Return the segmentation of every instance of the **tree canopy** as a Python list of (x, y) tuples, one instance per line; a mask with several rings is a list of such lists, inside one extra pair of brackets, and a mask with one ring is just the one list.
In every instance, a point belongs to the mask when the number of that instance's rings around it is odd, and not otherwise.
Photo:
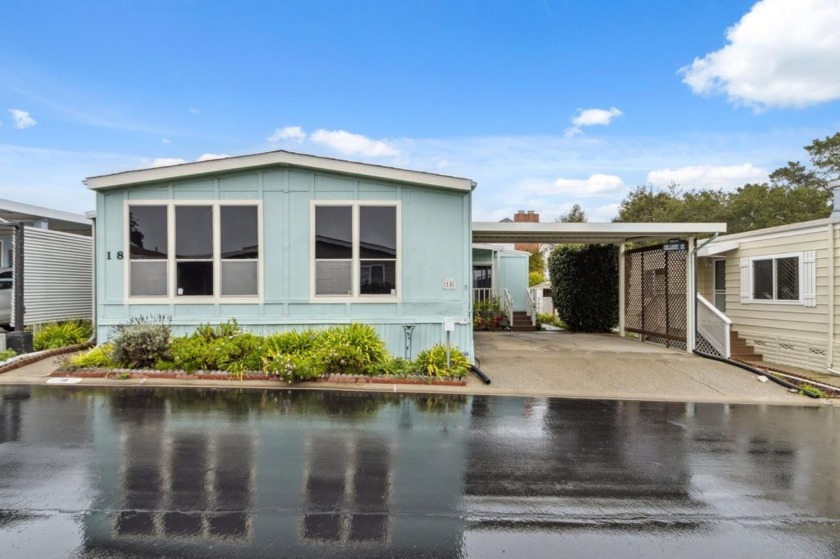
[(728, 233), (734, 233), (822, 218), (829, 216), (832, 195), (827, 186), (828, 179), (840, 178), (840, 132), (823, 140), (817, 139), (804, 148), (810, 156), (812, 168), (793, 161), (771, 173), (767, 183), (747, 184), (731, 192), (711, 189), (699, 189), (683, 192), (674, 183), (663, 191), (656, 191), (650, 186), (638, 186), (621, 202), (616, 222), (726, 222)]

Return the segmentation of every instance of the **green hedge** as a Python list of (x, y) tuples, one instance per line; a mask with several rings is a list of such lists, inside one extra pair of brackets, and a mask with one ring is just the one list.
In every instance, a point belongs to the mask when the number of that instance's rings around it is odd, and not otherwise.
[(558, 245), (549, 255), (549, 267), (552, 285), (552, 298), (559, 317), (570, 330), (585, 332), (608, 332), (618, 324), (618, 246), (591, 244), (589, 245)]

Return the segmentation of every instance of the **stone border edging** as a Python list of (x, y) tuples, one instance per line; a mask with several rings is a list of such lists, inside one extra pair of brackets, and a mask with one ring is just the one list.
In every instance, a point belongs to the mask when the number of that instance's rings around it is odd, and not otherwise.
[[(113, 378), (128, 374), (129, 379), (148, 379), (207, 380), (252, 381), (276, 381), (280, 383), (285, 383), (282, 379), (257, 373), (247, 373), (239, 375), (223, 371), (203, 371), (192, 373), (188, 373), (184, 371), (159, 371), (151, 369), (117, 369), (85, 368), (81, 369), (67, 370), (59, 369), (48, 376), (52, 377), (91, 378)], [(409, 377), (372, 377), (356, 375), (331, 374), (314, 380), (314, 382), (325, 382), (343, 384), (401, 384), (424, 385), (453, 386), (467, 386), (466, 379), (449, 380), (432, 377), (413, 376)]]
[(89, 348), (93, 346), (93, 342), (84, 342), (86, 343), (28, 353), (14, 356), (4, 362), (0, 363), (0, 374), (25, 366), (50, 357), (78, 351)]

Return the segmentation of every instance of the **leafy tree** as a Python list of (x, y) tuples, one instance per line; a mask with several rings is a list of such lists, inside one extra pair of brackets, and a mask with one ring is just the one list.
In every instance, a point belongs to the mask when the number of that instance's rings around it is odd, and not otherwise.
[(540, 272), (529, 272), (529, 287), (545, 282), (545, 277), (544, 273)]
[(840, 131), (831, 136), (827, 137), (823, 140), (816, 139), (805, 148), (809, 155), (812, 163), (818, 170), (819, 175), (826, 180), (840, 179)]
[(828, 217), (829, 211), (828, 204), (830, 196), (825, 190), (808, 187), (789, 188), (781, 186), (763, 184), (748, 184), (740, 188), (729, 196), (727, 225), (729, 234)]
[(544, 255), (542, 251), (538, 249), (535, 249), (528, 251), (530, 255), (529, 262), (529, 273), (538, 273), (544, 275), (545, 271), (545, 259)]
[(565, 214), (558, 217), (556, 221), (558, 222), (575, 223), (585, 223), (589, 220), (579, 204), (575, 203), (569, 211)]
[(564, 321), (570, 330), (588, 332), (608, 332), (618, 323), (618, 246), (590, 244), (588, 245), (559, 245), (554, 248), (549, 256), (549, 267), (552, 285), (552, 298), (560, 319)]
[(645, 223), (673, 221), (672, 216), (680, 202), (671, 192), (654, 192), (653, 187), (639, 185), (621, 202), (618, 215), (613, 221), (618, 222), (641, 222)]

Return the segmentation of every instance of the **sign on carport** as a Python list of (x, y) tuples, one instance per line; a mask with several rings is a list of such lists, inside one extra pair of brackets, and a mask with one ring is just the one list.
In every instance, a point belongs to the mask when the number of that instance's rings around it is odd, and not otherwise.
[(666, 251), (685, 251), (687, 248), (687, 243), (679, 239), (670, 239), (661, 247)]

